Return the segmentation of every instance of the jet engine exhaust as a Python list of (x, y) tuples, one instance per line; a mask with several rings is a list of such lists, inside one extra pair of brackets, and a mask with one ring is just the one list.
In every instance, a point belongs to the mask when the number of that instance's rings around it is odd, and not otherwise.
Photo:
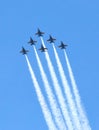
[(49, 101), (53, 116), (55, 119), (56, 125), (57, 125), (59, 129), (64, 130), (66, 130), (65, 124), (61, 114), (61, 112), (58, 106), (57, 102), (53, 93), (50, 85), (48, 81), (47, 77), (45, 73), (42, 65), (39, 57), (36, 50), (35, 46), (34, 45), (34, 49), (36, 57), (40, 71), (41, 77), (43, 81), (46, 93), (47, 93), (47, 96)]
[(25, 56), (29, 70), (32, 80), (32, 81), (34, 85), (35, 89), (39, 102), (41, 106), (42, 111), (46, 122), (49, 130), (57, 130), (57, 129), (54, 123), (52, 122), (54, 122), (50, 111), (45, 101), (45, 99), (40, 89), (40, 87), (38, 83), (32, 68), (28, 58), (26, 54)]
[[(68, 129), (69, 130), (73, 130), (74, 129), (72, 123), (72, 122), (69, 115), (66, 104), (65, 100), (63, 96), (63, 93), (62, 92), (59, 84), (58, 81), (56, 74), (54, 70), (54, 68), (50, 59), (48, 52), (47, 53), (46, 51), (45, 56), (49, 70), (52, 80), (55, 91), (60, 105), (62, 112), (64, 116), (64, 118), (66, 122)], [(42, 37), (41, 36), (41, 41), (44, 47), (45, 47), (45, 45)]]
[(60, 78), (61, 78), (64, 90), (67, 100), (69, 108), (69, 110), (71, 114), (71, 118), (75, 129), (79, 130), (83, 130), (81, 128), (81, 126), (77, 113), (77, 111), (74, 100), (73, 99), (71, 91), (67, 81), (66, 76), (65, 74), (61, 63), (57, 52), (53, 43), (53, 48), (56, 60), (58, 68), (60, 74)]
[(88, 120), (82, 106), (80, 97), (79, 92), (77, 88), (77, 87), (74, 77), (71, 66), (70, 67), (70, 63), (65, 50), (64, 51), (65, 59), (66, 61), (69, 74), (72, 86), (74, 95), (75, 96), (75, 100), (77, 108), (80, 118), (81, 124), (83, 128), (83, 129), (90, 130), (91, 130)]

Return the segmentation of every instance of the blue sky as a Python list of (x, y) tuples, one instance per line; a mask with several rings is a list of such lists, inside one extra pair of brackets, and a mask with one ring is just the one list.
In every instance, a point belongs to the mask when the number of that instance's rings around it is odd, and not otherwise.
[[(67, 52), (69, 57), (70, 62), (73, 70), (80, 94), (81, 98), (87, 114), (92, 130), (99, 130), (98, 120), (99, 114), (99, 105), (98, 101), (99, 97), (99, 87), (98, 72), (99, 62), (98, 58), (99, 46), (99, 0), (85, 0), (81, 1), (77, 0), (73, 1), (74, 0), (52, 0), (48, 1), (44, 0), (41, 1), (37, 0), (20, 0), (15, 1), (9, 0), (10, 1), (4, 0), (0, 2), (0, 42), (1, 46), (0, 53), (0, 106), (0, 129), (3, 130), (34, 130), (46, 130), (47, 126), (42, 113), (32, 82), (25, 59), (19, 52), (22, 46), (30, 50), (28, 56), (38, 79), (42, 90), (43, 90), (43, 86), (40, 75), (37, 65), (36, 59), (32, 47), (27, 44), (30, 36), (39, 42), (36, 47), (38, 49), (40, 46), (40, 39), (34, 35), (38, 27), (45, 32), (44, 41), (48, 38), (49, 34), (52, 34), (57, 40), (55, 44), (57, 50), (60, 57), (65, 70), (67, 71), (66, 65), (64, 60), (63, 53), (57, 47), (61, 40), (68, 44)], [(49, 48), (49, 53), (51, 57), (53, 57), (53, 50), (50, 44), (45, 42), (47, 47)], [(38, 52), (43, 64), (44, 66), (46, 62), (44, 58), (44, 54), (40, 52)], [(55, 67), (56, 65), (55, 58), (51, 58)], [(45, 68), (48, 75), (49, 75), (47, 68)]]

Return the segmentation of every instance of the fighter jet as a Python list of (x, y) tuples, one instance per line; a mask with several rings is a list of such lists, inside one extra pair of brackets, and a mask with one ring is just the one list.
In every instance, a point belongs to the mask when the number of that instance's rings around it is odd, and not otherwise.
[(61, 45), (57, 46), (62, 49), (67, 49), (65, 48), (69, 45), (64, 44), (61, 40)]
[(50, 35), (49, 34), (49, 39), (47, 41), (51, 43), (54, 43), (56, 39), (54, 38)]
[(30, 41), (28, 43), (31, 45), (35, 45), (36, 42), (37, 44), (37, 41), (33, 40), (30, 36)]
[(42, 52), (44, 52), (49, 49), (45, 48), (41, 43), (41, 48), (39, 50)]
[(26, 52), (30, 52), (29, 51), (24, 49), (24, 47), (21, 48), (23, 49), (19, 52), (23, 54), (23, 55), (28, 53)]
[(39, 28), (38, 29), (37, 33), (34, 34), (37, 35), (40, 37), (43, 36), (44, 32), (41, 32)]

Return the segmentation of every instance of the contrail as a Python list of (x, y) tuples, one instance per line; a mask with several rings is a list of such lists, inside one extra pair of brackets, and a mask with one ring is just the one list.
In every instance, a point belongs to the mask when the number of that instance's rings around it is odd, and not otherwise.
[[(74, 128), (71, 121), (67, 108), (66, 103), (64, 98), (60, 87), (57, 79), (56, 74), (53, 67), (52, 63), (49, 56), (48, 52), (46, 52), (45, 55), (47, 62), (50, 73), (53, 83), (53, 84), (57, 97), (58, 98), (61, 109), (64, 116), (64, 118), (67, 124), (68, 130), (74, 130)], [(42, 37), (40, 37), (41, 39), (41, 41), (44, 47), (45, 47), (45, 45)]]
[(57, 100), (56, 102), (55, 97), (53, 93), (49, 83), (47, 77), (45, 73), (42, 65), (39, 57), (36, 50), (35, 46), (34, 45), (34, 49), (36, 57), (39, 67), (41, 76), (44, 83), (45, 88), (47, 95), (47, 96), (49, 100), (50, 105), (52, 112), (53, 115), (55, 119), (55, 121), (59, 129), (60, 130), (66, 130), (66, 127), (64, 123), (63, 117), (62, 117), (60, 109), (58, 107)]
[(83, 129), (90, 130), (91, 130), (89, 123), (89, 122), (85, 113), (83, 109), (83, 108), (80, 97), (79, 92), (77, 88), (77, 87), (74, 77), (71, 66), (70, 67), (70, 63), (65, 50), (64, 51), (65, 58), (67, 65), (69, 74), (71, 81), (72, 86), (75, 98), (75, 100), (79, 114), (82, 126), (83, 126)]
[(56, 60), (58, 68), (62, 82), (65, 94), (66, 94), (67, 100), (69, 106), (70, 112), (72, 116), (72, 120), (76, 130), (82, 130), (81, 127), (81, 125), (77, 114), (77, 110), (75, 104), (73, 100), (72, 94), (67, 81), (66, 76), (65, 74), (61, 63), (57, 52), (53, 43), (53, 47)]
[(38, 83), (34, 73), (31, 66), (29, 61), (27, 55), (25, 55), (29, 70), (29, 71), (31, 75), (32, 81), (34, 85), (36, 93), (37, 93), (38, 99), (41, 106), (42, 111), (44, 115), (45, 119), (46, 122), (49, 130), (57, 130), (57, 129), (54, 123), (52, 122), (54, 122), (52, 116), (48, 107), (45, 101), (45, 99), (40, 89), (40, 87)]

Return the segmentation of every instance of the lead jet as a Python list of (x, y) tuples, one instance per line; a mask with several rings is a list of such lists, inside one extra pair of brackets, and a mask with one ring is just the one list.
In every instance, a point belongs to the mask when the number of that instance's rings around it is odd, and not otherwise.
[(30, 41), (28, 43), (31, 45), (35, 45), (36, 42), (37, 44), (37, 41), (33, 40), (30, 36)]
[(42, 52), (44, 52), (49, 49), (45, 48), (41, 43), (41, 48), (39, 50)]
[(40, 37), (43, 36), (44, 32), (41, 32), (39, 28), (38, 29), (37, 33), (34, 34), (37, 35)]
[(55, 40), (57, 39), (53, 38), (50, 34), (49, 37), (49, 39), (47, 41), (51, 43), (55, 43)]
[(28, 51), (29, 52), (27, 49), (26, 51), (24, 47), (21, 48), (23, 49), (19, 52), (23, 54), (24, 55), (25, 53), (26, 55)]
[(57, 46), (62, 49), (67, 49), (65, 48), (69, 45), (64, 44), (61, 40), (61, 45)]

